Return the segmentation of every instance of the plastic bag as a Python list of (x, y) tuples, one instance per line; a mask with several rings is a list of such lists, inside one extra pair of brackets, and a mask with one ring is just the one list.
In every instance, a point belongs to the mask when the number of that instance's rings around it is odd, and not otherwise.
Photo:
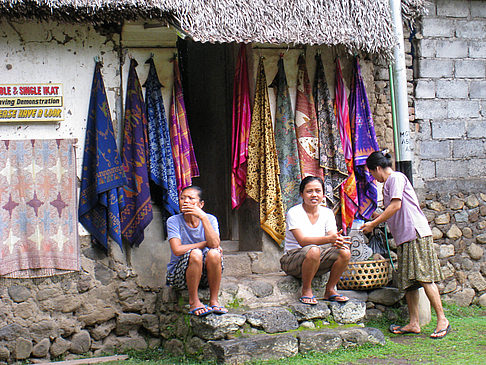
[(378, 228), (375, 228), (372, 234), (369, 239), (368, 245), (372, 250), (374, 255), (375, 253), (379, 254), (385, 257), (387, 257), (388, 256), (386, 251), (385, 242), (385, 238), (384, 234), (382, 230)]

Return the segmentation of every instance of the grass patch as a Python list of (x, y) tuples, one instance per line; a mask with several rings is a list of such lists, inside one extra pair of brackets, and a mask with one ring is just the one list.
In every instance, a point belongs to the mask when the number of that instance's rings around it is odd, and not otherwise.
[[(486, 309), (475, 306), (465, 307), (458, 307), (453, 305), (443, 304), (446, 314), (452, 326), (452, 330), (447, 337), (437, 340), (428, 338), (435, 328), (436, 319), (433, 312), (432, 322), (422, 328), (422, 335), (394, 335), (388, 332), (390, 322), (386, 320), (369, 321), (368, 326), (379, 328), (384, 333), (386, 340), (385, 346), (366, 345), (356, 348), (340, 349), (328, 354), (318, 353), (300, 354), (292, 358), (282, 360), (258, 361), (251, 362), (250, 364), (274, 365), (283, 363), (292, 365), (325, 364), (344, 364), (348, 365), (361, 364), (371, 364), (375, 365), (386, 364), (463, 364), (474, 365), (485, 364), (486, 344)], [(142, 364), (149, 365), (162, 364), (213, 364), (209, 362), (203, 362), (184, 357), (170, 357), (159, 348), (142, 352), (129, 352), (130, 359), (119, 364), (137, 365)], [(398, 324), (405, 324), (406, 318), (403, 318)]]

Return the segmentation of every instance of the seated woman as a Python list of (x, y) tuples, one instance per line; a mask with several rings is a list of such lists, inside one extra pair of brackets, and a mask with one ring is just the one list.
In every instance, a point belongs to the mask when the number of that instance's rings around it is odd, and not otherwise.
[(321, 205), (324, 198), (324, 183), (320, 177), (308, 176), (300, 183), (299, 191), (304, 203), (294, 206), (288, 210), (286, 221), (285, 252), (280, 261), (282, 270), (287, 274), (302, 279), (302, 290), (300, 300), (303, 304), (314, 305), (318, 303), (312, 291), (311, 283), (316, 274), (322, 274), (330, 271), (330, 276), (325, 289), (324, 300), (340, 302), (347, 302), (348, 298), (337, 293), (335, 287), (340, 277), (347, 266), (351, 256), (349, 247), (350, 243), (337, 229), (333, 211)]

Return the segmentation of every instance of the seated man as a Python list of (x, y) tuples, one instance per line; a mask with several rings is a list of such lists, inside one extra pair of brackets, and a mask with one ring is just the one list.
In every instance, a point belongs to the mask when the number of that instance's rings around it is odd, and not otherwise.
[(320, 177), (307, 176), (301, 183), (299, 190), (304, 203), (294, 206), (288, 210), (286, 221), (285, 252), (280, 261), (282, 270), (287, 274), (302, 279), (302, 292), (299, 300), (304, 304), (313, 305), (318, 303), (312, 291), (311, 283), (316, 274), (322, 274), (330, 271), (330, 275), (325, 289), (324, 300), (340, 302), (347, 302), (348, 298), (337, 293), (335, 287), (344, 270), (346, 269), (351, 256), (349, 245), (352, 244), (337, 229), (333, 211), (321, 205), (324, 198), (324, 183)]
[[(218, 298), (223, 266), (222, 250), (220, 244), (218, 221), (215, 216), (205, 213), (202, 209), (205, 203), (202, 199), (202, 189), (196, 186), (189, 186), (182, 190), (179, 197), (180, 213), (171, 217), (167, 221), (168, 237), (172, 253), (170, 262), (167, 267), (167, 284), (176, 289), (188, 289), (190, 309), (189, 313), (198, 316), (204, 316), (211, 313), (220, 314), (227, 313), (227, 309), (219, 305)], [(209, 306), (201, 304), (198, 294), (198, 286), (210, 288), (210, 297)]]

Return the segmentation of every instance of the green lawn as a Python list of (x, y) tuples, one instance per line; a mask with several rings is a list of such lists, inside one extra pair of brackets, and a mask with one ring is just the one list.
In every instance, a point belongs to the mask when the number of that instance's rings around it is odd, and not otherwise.
[[(292, 358), (281, 360), (253, 362), (252, 364), (268, 365), (285, 363), (298, 365), (303, 364), (404, 364), (486, 364), (486, 309), (474, 306), (466, 308), (446, 305), (444, 309), (453, 329), (444, 339), (436, 340), (427, 337), (435, 328), (435, 317), (430, 324), (423, 328), (421, 335), (391, 335), (387, 330), (390, 323), (383, 321), (368, 323), (368, 326), (379, 328), (385, 334), (386, 340), (385, 346), (373, 346), (367, 345), (357, 348), (342, 349), (329, 354), (314, 353), (303, 355), (298, 355)], [(119, 364), (135, 365), (142, 364), (148, 365), (157, 364), (199, 364), (201, 363), (187, 358), (166, 357), (160, 349), (142, 352), (130, 353), (130, 359)]]

